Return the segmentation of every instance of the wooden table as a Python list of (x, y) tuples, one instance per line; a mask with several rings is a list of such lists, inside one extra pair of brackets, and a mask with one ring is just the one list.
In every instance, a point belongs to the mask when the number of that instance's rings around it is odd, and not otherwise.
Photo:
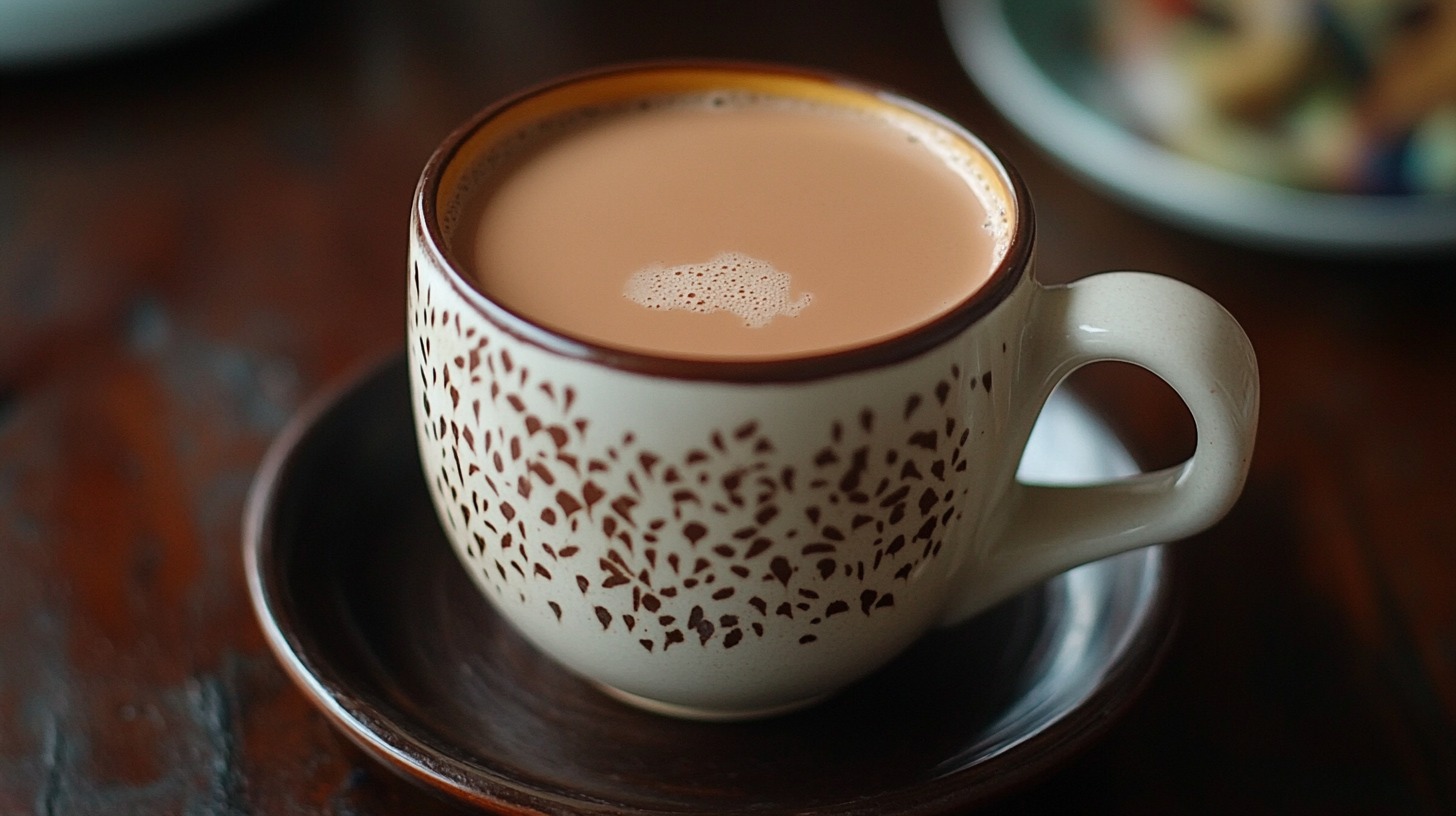
[[(376, 765), (337, 734), (285, 677), (265, 647), (246, 595), (238, 548), (244, 495), (265, 448), (300, 403), (357, 366), (403, 345), (405, 218), (418, 171), (443, 134), (477, 108), (520, 86), (578, 68), (643, 57), (704, 56), (787, 61), (849, 72), (897, 87), (960, 119), (1001, 147), (1022, 170), (1039, 208), (1042, 279), (1058, 282), (1107, 268), (1150, 268), (1195, 284), (1226, 304), (1248, 330), (1261, 358), (1264, 392), (1260, 445), (1243, 501), (1218, 527), (1182, 544), (1182, 628), (1144, 695), (1102, 741), (1042, 781), (995, 804), (1005, 814), (1075, 806), (1086, 812), (1456, 813), (1456, 283), (1451, 256), (1418, 261), (1317, 259), (1228, 246), (1142, 218), (1071, 178), (992, 113), (953, 57), (933, 2), (586, 3), (561, 0), (279, 0), (243, 18), (161, 47), (87, 62), (0, 74), (0, 814), (256, 813), (425, 814), (454, 809)], [(1192, 448), (1192, 428), (1164, 385), (1135, 370), (1106, 365), (1078, 379), (1153, 465), (1176, 462)]]

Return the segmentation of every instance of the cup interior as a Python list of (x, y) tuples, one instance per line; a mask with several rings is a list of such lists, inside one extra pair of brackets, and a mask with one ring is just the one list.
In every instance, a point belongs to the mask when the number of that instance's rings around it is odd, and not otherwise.
[[(452, 134), (426, 165), (416, 196), (417, 241), (431, 262), (486, 317), (513, 334), (565, 354), (607, 362), (618, 367), (692, 378), (773, 380), (797, 379), (808, 373), (829, 374), (875, 366), (913, 355), (952, 337), (1004, 299), (1027, 268), (1032, 240), (1032, 211), (1021, 179), (993, 150), (959, 124), (921, 104), (886, 89), (835, 75), (773, 65), (697, 63), (654, 63), (614, 67), (568, 77), (521, 92), (487, 108)], [(926, 142), (951, 171), (961, 174), (984, 205), (996, 239), (995, 268), (987, 282), (944, 313), (900, 335), (848, 349), (808, 355), (802, 358), (757, 361), (675, 360), (645, 352), (611, 348), (543, 324), (502, 304), (480, 287), (453, 244), (469, 200), (522, 145), (528, 145), (546, 129), (567, 126), (607, 111), (695, 94), (759, 95), (881, 118)]]

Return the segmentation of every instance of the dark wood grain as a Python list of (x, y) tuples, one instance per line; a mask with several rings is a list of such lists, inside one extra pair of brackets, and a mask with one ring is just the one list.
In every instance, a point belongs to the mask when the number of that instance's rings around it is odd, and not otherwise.
[[(306, 397), (403, 343), (405, 218), (418, 170), (448, 129), (502, 93), (571, 70), (628, 59), (691, 55), (784, 61), (851, 73), (896, 87), (960, 119), (1005, 151), (1022, 171), (1039, 209), (1040, 277), (1053, 282), (1108, 268), (1149, 268), (1196, 284), (1227, 305), (1247, 329), (1260, 355), (1265, 393), (1259, 448), (1245, 497), (1223, 524), (1179, 546), (1189, 576), (1183, 627), (1144, 697), (1102, 741), (1054, 774), (998, 803), (998, 811), (1440, 813), (1456, 812), (1456, 282), (1451, 256), (1418, 260), (1309, 258), (1228, 246), (1137, 216), (1064, 173), (990, 111), (955, 61), (932, 2), (585, 3), (562, 0), (277, 0), (242, 18), (149, 50), (0, 74), (0, 814), (188, 813), (449, 813), (458, 808), (385, 771), (339, 736), (291, 685), (266, 649), (246, 599), (239, 549), (243, 497), (266, 446)], [(1175, 462), (1192, 446), (1191, 428), (1164, 386), (1139, 372), (1109, 366), (1078, 377), (1150, 461)]]

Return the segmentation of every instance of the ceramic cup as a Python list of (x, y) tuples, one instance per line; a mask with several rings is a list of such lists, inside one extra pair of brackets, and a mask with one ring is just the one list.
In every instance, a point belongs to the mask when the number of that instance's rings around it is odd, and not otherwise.
[[(530, 90), (489, 108), (449, 138), (425, 167), (414, 202), (408, 290), (408, 347), (416, 430), (425, 475), (443, 526), (463, 566), (499, 613), (543, 653), (627, 701), (665, 713), (708, 719), (746, 718), (789, 710), (823, 698), (884, 664), (930, 629), (960, 621), (1028, 586), (1080, 564), (1198, 532), (1223, 516), (1241, 491), (1253, 447), (1258, 399), (1257, 366), (1247, 337), (1227, 312), (1202, 293), (1166, 277), (1126, 272), (1097, 274), (1067, 286), (1046, 287), (1034, 280), (1032, 204), (1016, 174), (969, 132), (918, 104), (860, 83), (773, 66), (655, 65), (607, 69)], [(980, 167), (1009, 223), (1009, 246), (991, 281), (939, 318), (899, 336), (842, 352), (763, 362), (701, 362), (613, 350), (539, 325), (484, 295), (449, 247), (450, 216), (470, 161), (535, 118), (583, 105), (684, 88), (742, 89), (902, 111), (954, 141)], [(1057, 488), (1020, 483), (1015, 473), (1029, 433), (1050, 391), (1075, 368), (1102, 359), (1145, 366), (1171, 384), (1193, 414), (1199, 439), (1193, 456), (1176, 467), (1106, 484)]]

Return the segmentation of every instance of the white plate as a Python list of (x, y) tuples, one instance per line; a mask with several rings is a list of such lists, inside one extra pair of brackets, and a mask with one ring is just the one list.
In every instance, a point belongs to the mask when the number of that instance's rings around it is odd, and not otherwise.
[(1363, 196), (1311, 192), (1272, 184), (1212, 167), (1167, 149), (1136, 134), (1092, 102), (1108, 91), (1086, 43), (1090, 8), (1086, 0), (940, 0), (948, 34), (964, 67), (989, 99), (1009, 121), (1073, 171), (1131, 205), (1151, 215), (1211, 235), (1251, 244), (1306, 250), (1381, 252), (1429, 251), (1456, 246), (1456, 195)]
[(0, 0), (0, 67), (37, 64), (86, 56), (127, 46), (137, 45), (169, 36), (255, 4), (260, 0)]

